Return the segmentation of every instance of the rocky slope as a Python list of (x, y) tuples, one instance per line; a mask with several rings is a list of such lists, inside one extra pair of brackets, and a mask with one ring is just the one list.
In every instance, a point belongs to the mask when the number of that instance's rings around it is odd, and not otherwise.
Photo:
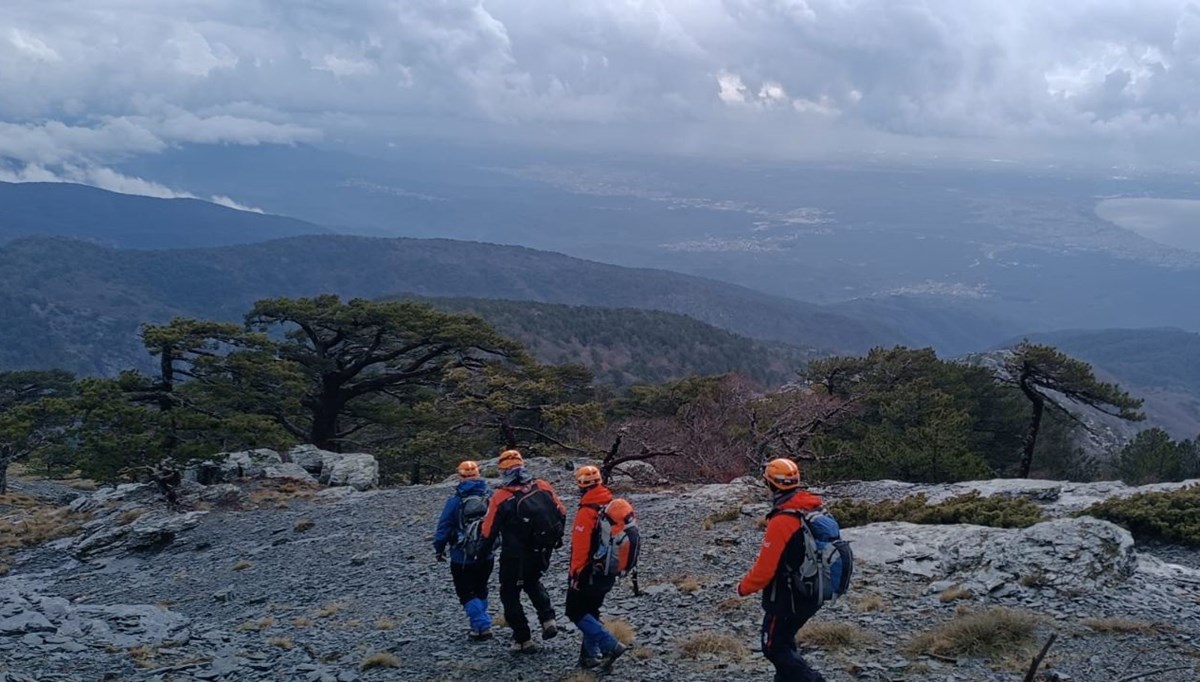
[[(368, 491), (268, 479), (206, 486), (191, 484), (182, 512), (167, 512), (148, 486), (128, 486), (81, 497), (74, 507), (92, 516), (86, 532), (16, 555), (8, 576), (0, 579), (0, 680), (333, 680), (562, 680), (571, 676), (579, 637), (570, 627), (535, 656), (517, 658), (507, 652), (506, 633), (489, 643), (469, 644), (445, 564), (434, 563), (430, 537), (449, 484)], [(824, 608), (812, 624), (853, 624), (848, 647), (819, 646), (809, 654), (830, 680), (1021, 680), (1028, 653), (987, 659), (902, 653), (903, 645), (920, 632), (953, 619), (957, 610), (1001, 606), (1027, 610), (1037, 617), (1035, 645), (1054, 632), (1060, 636), (1048, 659), (1049, 679), (1112, 680), (1147, 670), (1181, 667), (1153, 678), (1161, 682), (1195, 681), (1200, 663), (1200, 571), (1162, 560), (1134, 545), (1126, 531), (1093, 519), (1061, 518), (1023, 530), (888, 523), (846, 530), (860, 557), (853, 597)], [(732, 587), (754, 557), (766, 494), (750, 482), (723, 485), (624, 490), (639, 510), (646, 541), (639, 597), (622, 585), (610, 597), (606, 615), (627, 621), (636, 632), (636, 647), (612, 676), (627, 680), (769, 679), (770, 667), (755, 653), (760, 613), (756, 599), (735, 599)], [(1042, 499), (1053, 514), (1074, 506), (1071, 495), (1047, 493), (1051, 483), (1025, 482), (975, 487)], [(902, 483), (845, 485), (821, 492), (867, 498), (911, 493)], [(568, 469), (541, 459), (533, 465), (573, 503)], [(560, 550), (546, 582), (557, 605), (563, 602), (567, 556)], [(88, 536), (124, 523), (130, 540), (88, 549)], [(370, 656), (390, 653), (400, 668), (362, 668)], [(1195, 559), (1194, 551), (1171, 547), (1169, 555), (1181, 564)], [(946, 588), (959, 588), (956, 601), (943, 600)]]

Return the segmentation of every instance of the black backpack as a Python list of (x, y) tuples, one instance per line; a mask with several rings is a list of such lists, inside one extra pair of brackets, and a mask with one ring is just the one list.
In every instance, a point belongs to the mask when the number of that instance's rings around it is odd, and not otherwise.
[(456, 548), (463, 552), (468, 561), (474, 561), (478, 559), (483, 550), (485, 543), (482, 532), (482, 525), (488, 509), (488, 502), (485, 495), (481, 494), (460, 496), (459, 516), (455, 544)]
[(534, 482), (515, 496), (514, 523), (513, 533), (527, 549), (537, 552), (548, 552), (562, 545), (562, 539), (565, 529), (565, 521), (551, 493)]

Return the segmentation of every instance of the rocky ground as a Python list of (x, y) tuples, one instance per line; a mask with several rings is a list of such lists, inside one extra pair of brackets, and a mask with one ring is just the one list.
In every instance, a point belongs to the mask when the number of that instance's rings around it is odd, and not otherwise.
[[(150, 488), (133, 486), (87, 494), (73, 505), (86, 519), (83, 532), (16, 555), (0, 585), (0, 680), (76, 681), (109, 680), (566, 680), (572, 675), (579, 635), (562, 620), (565, 631), (534, 656), (514, 657), (504, 636), (488, 643), (468, 643), (446, 564), (435, 563), (430, 537), (448, 485), (375, 490), (257, 482), (194, 487), (181, 512), (167, 511)], [(904, 654), (905, 642), (964, 611), (1000, 606), (1026, 610), (1038, 619), (1034, 647), (1056, 632), (1044, 679), (1112, 682), (1141, 672), (1179, 667), (1149, 678), (1158, 682), (1196, 681), (1200, 676), (1200, 575), (1196, 551), (1175, 547), (1139, 548), (1116, 526), (1088, 519), (1061, 519), (1021, 531), (882, 523), (846, 531), (859, 556), (853, 597), (825, 608), (813, 622), (813, 633), (833, 643), (809, 648), (808, 657), (831, 680), (1021, 680), (1030, 650), (985, 658)], [(755, 651), (760, 613), (756, 598), (737, 600), (732, 588), (756, 553), (766, 493), (755, 485), (626, 489), (638, 509), (645, 539), (640, 597), (625, 584), (612, 592), (605, 612), (630, 624), (636, 644), (611, 676), (628, 680), (770, 679), (770, 668)], [(563, 603), (567, 553), (560, 551), (546, 581), (557, 605)], [(573, 503), (568, 470), (543, 461), (535, 465)], [(81, 493), (38, 482), (36, 493), (69, 499)], [(873, 489), (843, 487), (839, 493), (871, 497)], [(1063, 501), (1034, 482), (1049, 507)], [(385, 665), (364, 670), (371, 659)]]

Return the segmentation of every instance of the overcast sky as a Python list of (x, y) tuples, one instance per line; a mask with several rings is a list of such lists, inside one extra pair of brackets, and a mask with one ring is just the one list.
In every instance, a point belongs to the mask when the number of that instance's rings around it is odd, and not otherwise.
[(0, 178), (71, 177), (101, 185), (124, 182), (105, 166), (129, 155), (152, 154), (181, 143), (260, 144), (378, 138), (383, 141), (421, 134), (588, 144), (696, 152), (797, 155), (848, 151), (973, 156), (983, 160), (1006, 154), (1072, 158), (1100, 152), (1099, 161), (1190, 161), (1200, 127), (1200, 3), (1189, 0), (5, 0), (0, 5), (0, 156), (11, 160)]

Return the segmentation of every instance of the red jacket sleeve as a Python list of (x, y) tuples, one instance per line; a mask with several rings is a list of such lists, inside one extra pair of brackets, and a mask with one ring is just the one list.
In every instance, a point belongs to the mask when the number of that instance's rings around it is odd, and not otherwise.
[(787, 543), (799, 528), (800, 519), (787, 515), (779, 514), (769, 521), (757, 559), (754, 565), (738, 586), (737, 590), (739, 595), (746, 596), (766, 588), (775, 577), (782, 555)]
[(589, 507), (581, 507), (576, 515), (572, 532), (571, 551), (570, 578), (578, 577), (586, 567), (591, 553), (591, 543), (598, 517), (596, 509)]
[(544, 490), (550, 493), (557, 507), (560, 514), (565, 520), (567, 513), (566, 508), (552, 486), (547, 482), (539, 479), (538, 485)]
[(496, 531), (495, 526), (500, 505), (512, 497), (512, 492), (502, 489), (496, 491), (490, 498), (488, 509), (481, 527), (481, 533), (484, 538), (490, 541), (494, 536)]

